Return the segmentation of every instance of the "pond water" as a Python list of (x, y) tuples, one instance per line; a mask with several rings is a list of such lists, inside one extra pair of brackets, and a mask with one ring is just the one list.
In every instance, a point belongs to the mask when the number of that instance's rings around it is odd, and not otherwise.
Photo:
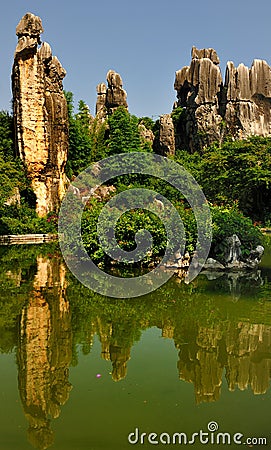
[(0, 450), (23, 450), (51, 448), (57, 450), (124, 450), (133, 448), (176, 448), (191, 445), (193, 449), (235, 447), (241, 443), (249, 447), (263, 448), (266, 439), (267, 447), (271, 445), (270, 413), (271, 409), (270, 381), (271, 372), (271, 251), (267, 250), (259, 271), (245, 275), (231, 274), (214, 277), (209, 274), (202, 274), (188, 286), (174, 277), (168, 283), (150, 295), (130, 300), (121, 300), (104, 298), (83, 287), (67, 270), (58, 250), (53, 246), (0, 247), (0, 381), (1, 391)]

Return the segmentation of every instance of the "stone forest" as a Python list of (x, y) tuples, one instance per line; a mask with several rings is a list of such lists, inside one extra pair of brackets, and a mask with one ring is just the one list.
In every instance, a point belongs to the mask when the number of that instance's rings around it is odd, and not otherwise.
[[(12, 71), (13, 112), (0, 111), (0, 380), (5, 413), (1, 419), (0, 448), (6, 450), (55, 449), (76, 450), (91, 449), (126, 450), (131, 447), (126, 437), (138, 427), (141, 432), (161, 434), (161, 443), (173, 448), (171, 436), (180, 444), (185, 444), (184, 430), (188, 436), (200, 430), (211, 431), (211, 423), (218, 426), (224, 444), (231, 444), (231, 433), (241, 432), (246, 446), (259, 448), (259, 439), (267, 439), (270, 434), (271, 324), (271, 183), (271, 68), (265, 60), (255, 59), (250, 68), (241, 63), (236, 67), (231, 61), (221, 70), (219, 57), (213, 48), (192, 48), (190, 64), (176, 71), (174, 86), (176, 98), (171, 111), (155, 120), (130, 114), (125, 84), (120, 74), (109, 68), (106, 79), (97, 86), (96, 114), (92, 115), (84, 99), (74, 106), (73, 93), (64, 90), (66, 72), (48, 43), (42, 41), (43, 25), (40, 17), (28, 12), (20, 21), (16, 29), (18, 39)], [(183, 166), (195, 179), (205, 194), (212, 217), (212, 241), (209, 256), (199, 276), (189, 284), (184, 280), (197, 245), (197, 227), (192, 207), (181, 193), (156, 177), (141, 177), (136, 174), (124, 175), (99, 187), (85, 205), (81, 223), (83, 242), (88, 253), (98, 267), (117, 277), (126, 277), (153, 269), (161, 261), (167, 242), (165, 227), (159, 218), (159, 209), (164, 207), (159, 195), (156, 200), (157, 215), (142, 208), (131, 210), (121, 216), (116, 226), (116, 239), (122, 250), (131, 251), (135, 249), (135, 235), (142, 227), (152, 233), (153, 245), (142, 261), (132, 264), (132, 268), (109, 257), (100, 245), (96, 222), (104, 205), (119, 192), (143, 186), (160, 193), (174, 204), (185, 226), (186, 239), (184, 256), (176, 252), (165, 268), (173, 275), (167, 283), (155, 291), (141, 297), (120, 299), (102, 296), (83, 286), (67, 268), (57, 241), (59, 209), (66, 192), (78, 175), (92, 164), (99, 170), (99, 161), (111, 155), (137, 151), (139, 160), (143, 152), (161, 155)], [(39, 245), (7, 245), (6, 236), (34, 235), (52, 236), (52, 243)], [(81, 186), (73, 188), (80, 201), (87, 195)]]

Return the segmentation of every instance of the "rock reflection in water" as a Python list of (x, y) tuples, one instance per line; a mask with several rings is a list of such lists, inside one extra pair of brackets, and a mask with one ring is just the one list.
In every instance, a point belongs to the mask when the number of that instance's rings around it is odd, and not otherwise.
[(101, 355), (103, 359), (107, 360), (112, 362), (112, 379), (115, 381), (119, 381), (125, 378), (127, 374), (127, 363), (130, 357), (131, 348), (125, 344), (121, 342), (115, 330), (117, 327), (111, 322), (103, 322), (101, 318), (97, 318), (96, 331), (100, 338), (102, 349)]
[[(194, 333), (189, 333), (190, 341), (183, 345), (175, 341), (176, 346), (179, 350), (179, 359), (178, 366), (180, 379), (193, 383), (195, 390), (196, 403), (216, 401), (220, 398), (223, 372), (225, 368), (229, 390), (234, 391), (237, 386), (241, 391), (251, 387), (254, 394), (265, 394), (270, 386), (271, 366), (271, 326), (260, 324), (252, 324), (243, 322), (236, 324), (228, 323), (225, 330), (219, 325), (208, 328), (195, 325)], [(182, 339), (187, 339), (186, 332)]]
[(71, 315), (68, 301), (65, 297), (65, 268), (59, 259), (52, 259), (37, 257), (37, 273), (34, 280), (33, 290), (27, 304), (23, 309), (20, 324), (20, 338), (17, 357), (19, 373), (18, 377), (20, 394), (25, 414), (29, 423), (28, 437), (33, 446), (40, 449), (46, 449), (54, 442), (53, 432), (50, 427), (50, 418), (57, 418), (60, 414), (60, 406), (67, 402), (71, 386), (68, 380), (69, 374), (69, 367), (72, 357)]
[(256, 287), (257, 288), (263, 284), (263, 280), (261, 274), (261, 270), (249, 271), (231, 271), (227, 272), (217, 271), (212, 271), (204, 270), (201, 274), (205, 275), (208, 280), (214, 282), (218, 279), (219, 286), (224, 288), (231, 294), (233, 301), (238, 301), (240, 298), (244, 290), (247, 291)]
[[(190, 285), (178, 284), (173, 280), (159, 290), (143, 298), (128, 300), (106, 299), (91, 292), (70, 276), (68, 286), (66, 269), (57, 253), (54, 258), (41, 256), (30, 257), (26, 265), (22, 257), (19, 264), (11, 264), (12, 258), (7, 256), (4, 269), (1, 275), (3, 308), (6, 326), (10, 331), (8, 345), (0, 334), (0, 348), (14, 348), (16, 344), (15, 324), (19, 317), (20, 331), (17, 352), (19, 388), (24, 412), (29, 424), (28, 435), (33, 446), (40, 449), (46, 449), (53, 443), (52, 420), (60, 415), (61, 407), (68, 400), (71, 387), (69, 380), (69, 365), (76, 363), (76, 349), (81, 345), (83, 355), (90, 354), (95, 334), (99, 337), (101, 345), (101, 357), (112, 363), (112, 380), (119, 381), (129, 376), (129, 362), (135, 342), (139, 341), (142, 332), (152, 327), (159, 328), (163, 337), (174, 341), (178, 354), (176, 361), (180, 380), (194, 384), (196, 403), (219, 401), (224, 373), (230, 391), (251, 389), (254, 394), (265, 394), (270, 386), (271, 368), (271, 317), (270, 284), (267, 277), (258, 271), (248, 274), (239, 272), (224, 274), (210, 281), (202, 275)], [(9, 316), (14, 300), (20, 305), (14, 309), (14, 321)], [(238, 297), (238, 304), (232, 301)]]

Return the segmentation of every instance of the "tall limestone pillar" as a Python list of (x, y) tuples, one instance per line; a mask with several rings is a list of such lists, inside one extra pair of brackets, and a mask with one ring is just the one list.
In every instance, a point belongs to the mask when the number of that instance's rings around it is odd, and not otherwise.
[(40, 36), (43, 31), (41, 19), (28, 12), (21, 20), (16, 29), (16, 33), (18, 37), (18, 43), (16, 48), (12, 76), (13, 99), (16, 142), (17, 152), (23, 161), (34, 192), (36, 196), (36, 210), (39, 216), (45, 216), (48, 212), (58, 210), (62, 198), (65, 192), (67, 180), (64, 172), (67, 159), (68, 147), (68, 122), (67, 105), (63, 90), (62, 81), (66, 74), (58, 59), (54, 56), (48, 43), (41, 44)]

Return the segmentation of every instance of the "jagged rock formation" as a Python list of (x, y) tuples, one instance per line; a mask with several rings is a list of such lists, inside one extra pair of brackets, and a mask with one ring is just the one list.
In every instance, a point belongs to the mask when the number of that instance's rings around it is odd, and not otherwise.
[(169, 156), (175, 154), (175, 139), (174, 126), (171, 114), (165, 114), (160, 116), (160, 120), (159, 125), (160, 125), (158, 142), (155, 142), (155, 151), (160, 154), (164, 156)]
[(255, 59), (250, 69), (241, 63), (236, 69), (231, 61), (227, 64), (225, 85), (226, 99), (226, 109), (224, 114), (226, 125), (226, 133), (231, 135), (235, 138), (245, 138), (251, 135), (267, 136), (271, 134), (271, 67), (264, 61)]
[(96, 110), (96, 117), (97, 117), (102, 120), (106, 117), (107, 113), (106, 107), (107, 87), (105, 83), (100, 83), (96, 88), (97, 93)]
[(152, 147), (154, 142), (155, 137), (153, 132), (149, 129), (142, 123), (139, 123), (138, 128), (142, 144), (147, 143), (145, 142), (149, 143), (150, 147)]
[[(43, 257), (37, 257), (37, 271), (34, 282), (32, 294), (22, 312), (20, 324), (20, 339), (17, 356), (19, 388), (24, 411), (29, 424), (28, 437), (35, 448), (45, 449), (52, 445), (54, 439), (49, 418), (57, 418), (60, 414), (60, 406), (67, 402), (71, 386), (68, 379), (69, 375), (69, 367), (72, 357), (71, 313), (69, 303), (66, 299), (66, 281), (65, 277), (66, 271), (64, 265), (59, 258), (50, 259)], [(47, 289), (52, 290), (49, 295)]]
[(264, 251), (264, 247), (259, 244), (256, 248), (251, 250), (248, 256), (243, 255), (241, 249), (241, 242), (238, 236), (235, 234), (224, 239), (221, 243), (219, 254), (219, 261), (209, 257), (204, 265), (204, 269), (211, 270), (232, 270), (234, 271), (239, 270), (243, 271), (247, 269), (257, 269), (261, 261)]
[(62, 81), (66, 73), (57, 58), (53, 56), (49, 43), (43, 43), (40, 48), (40, 35), (43, 31), (41, 19), (28, 12), (21, 20), (17, 27), (18, 44), (16, 49), (12, 76), (12, 80), (16, 142), (17, 151), (24, 163), (34, 192), (36, 196), (36, 209), (39, 216), (44, 216), (50, 211), (57, 210), (65, 192), (67, 180), (64, 172), (68, 150), (68, 120), (66, 100), (63, 91)]
[(224, 84), (219, 66), (219, 59), (214, 49), (204, 49), (200, 50), (193, 47), (191, 64), (176, 72), (174, 88), (177, 92), (178, 101), (173, 106), (185, 108), (185, 113), (177, 127), (176, 140), (177, 147), (186, 147), (192, 152), (215, 141), (221, 142), (227, 136), (237, 139), (245, 138), (251, 135), (267, 136), (271, 134), (271, 69), (265, 61), (259, 60), (254, 60), (251, 70), (241, 63), (236, 69), (232, 62), (227, 63), (225, 82)]
[(122, 106), (128, 109), (127, 98), (127, 93), (123, 88), (123, 84), (121, 76), (113, 70), (109, 70), (107, 74), (107, 87), (105, 83), (100, 83), (97, 88), (96, 117), (103, 119), (107, 117), (107, 115), (113, 113), (116, 108)]

